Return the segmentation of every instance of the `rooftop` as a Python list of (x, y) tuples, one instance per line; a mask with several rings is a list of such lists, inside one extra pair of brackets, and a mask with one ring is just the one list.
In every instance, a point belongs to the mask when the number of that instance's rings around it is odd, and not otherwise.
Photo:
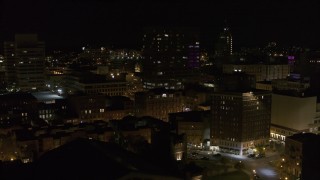
[(287, 138), (297, 141), (304, 143), (307, 142), (320, 142), (320, 135), (318, 135), (311, 133), (299, 133), (288, 137)]
[(49, 91), (39, 91), (41, 92), (37, 92), (31, 93), (38, 101), (43, 102), (47, 101), (60, 99), (64, 99), (63, 97), (58, 95), (58, 94), (53, 93)]

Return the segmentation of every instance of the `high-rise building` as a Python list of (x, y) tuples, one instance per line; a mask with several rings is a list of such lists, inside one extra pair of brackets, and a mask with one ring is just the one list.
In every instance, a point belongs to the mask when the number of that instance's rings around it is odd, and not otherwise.
[(219, 146), (220, 150), (225, 152), (239, 154), (241, 155), (249, 153), (258, 145), (264, 145), (268, 143), (271, 117), (271, 93), (267, 91), (250, 91), (248, 92), (220, 92), (214, 93), (213, 97), (212, 114), (213, 112), (211, 127), (211, 141), (214, 146)]
[(188, 60), (187, 67), (190, 69), (195, 69), (200, 67), (200, 45), (199, 41), (195, 40), (191, 42), (188, 45), (187, 52), (187, 56)]
[(188, 29), (168, 28), (149, 28), (148, 30), (147, 28), (143, 37), (142, 62), (142, 79), (144, 84), (144, 88), (149, 89), (161, 87), (164, 87), (168, 89), (179, 89), (183, 88), (182, 82), (186, 79), (193, 73), (192, 69), (199, 66), (200, 53), (199, 52), (199, 42), (195, 36), (192, 30)]
[(222, 31), (219, 35), (214, 45), (214, 63), (216, 68), (220, 70), (221, 70), (222, 66), (223, 65), (232, 61), (233, 57), (233, 44), (232, 35), (230, 29), (226, 24)]
[(225, 26), (220, 34), (218, 38), (218, 40), (215, 46), (215, 56), (221, 57), (222, 56), (229, 56), (233, 54), (233, 44), (232, 35), (229, 27), (227, 26)]
[(16, 34), (14, 42), (4, 42), (4, 55), (5, 59), (6, 75), (7, 83), (13, 87), (23, 91), (31, 91), (38, 90), (44, 88), (45, 76), (45, 43), (38, 40), (37, 34)]

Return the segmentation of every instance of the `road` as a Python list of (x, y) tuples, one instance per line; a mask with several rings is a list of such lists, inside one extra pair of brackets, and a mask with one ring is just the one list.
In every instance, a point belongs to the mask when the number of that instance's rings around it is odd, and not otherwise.
[[(254, 169), (256, 173), (261, 179), (266, 180), (272, 180), (279, 179), (279, 177), (278, 173), (275, 168), (271, 165), (271, 162), (273, 162), (279, 159), (280, 157), (280, 155), (275, 153), (272, 154), (266, 154), (266, 156), (265, 158), (255, 159), (244, 157), (243, 156), (241, 157), (229, 156), (229, 158), (233, 160), (234, 164), (236, 160), (237, 161), (242, 161), (242, 164), (243, 162), (247, 171), (247, 172), (251, 172), (253, 175), (253, 171)], [(224, 155), (227, 156), (229, 155)]]
[[(222, 156), (227, 158), (230, 160), (229, 164), (233, 165), (237, 162), (241, 161), (241, 163), (244, 163), (244, 167), (243, 171), (252, 176), (253, 178), (253, 170), (255, 170), (256, 174), (261, 178), (259, 179), (268, 180), (272, 180), (279, 179), (279, 175), (275, 168), (275, 167), (272, 166), (271, 162), (274, 162), (280, 159), (280, 154), (276, 152), (271, 151), (267, 151), (266, 153), (266, 157), (258, 159), (253, 159), (246, 156), (235, 155), (231, 154), (224, 153), (220, 153)], [(208, 157), (210, 161), (211, 159), (212, 161), (212, 152), (210, 151), (202, 151), (198, 150), (197, 152), (198, 152), (200, 157)]]

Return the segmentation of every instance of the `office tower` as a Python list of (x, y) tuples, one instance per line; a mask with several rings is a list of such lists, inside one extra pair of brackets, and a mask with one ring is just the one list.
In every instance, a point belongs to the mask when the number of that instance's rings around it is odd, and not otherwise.
[(199, 41), (195, 39), (196, 40), (194, 40), (188, 44), (187, 52), (187, 56), (188, 60), (187, 67), (190, 69), (195, 69), (200, 67), (200, 45)]
[(193, 30), (184, 28), (150, 28), (145, 30), (145, 33), (143, 37), (142, 62), (142, 79), (144, 84), (144, 88), (149, 89), (161, 87), (164, 87), (168, 89), (179, 89), (183, 88), (182, 82), (188, 78), (193, 73), (190, 68), (198, 67), (199, 61), (199, 42), (195, 36)]
[(232, 37), (230, 29), (226, 24), (222, 31), (219, 35), (214, 45), (214, 63), (216, 68), (220, 70), (221, 70), (222, 66), (223, 65), (231, 62), (232, 60), (233, 48), (232, 43)]
[(22, 91), (31, 91), (38, 90), (44, 88), (45, 74), (44, 75), (45, 65), (45, 46), (44, 42), (39, 41), (36, 34), (16, 34), (14, 42), (4, 42), (4, 52), (6, 72), (6, 76), (7, 82), (10, 86), (9, 90), (13, 90), (15, 88)]
[(232, 35), (229, 27), (227, 26), (226, 25), (223, 29), (223, 31), (221, 32), (215, 45), (215, 56), (221, 57), (222, 56), (229, 56), (233, 54)]
[(268, 144), (269, 137), (271, 116), (271, 93), (267, 91), (231, 92), (226, 91), (224, 92), (218, 92), (213, 94), (213, 100), (212, 111), (213, 115), (211, 127), (211, 141), (214, 146), (219, 146), (220, 150), (225, 152), (239, 154), (241, 155), (249, 153), (255, 146)]

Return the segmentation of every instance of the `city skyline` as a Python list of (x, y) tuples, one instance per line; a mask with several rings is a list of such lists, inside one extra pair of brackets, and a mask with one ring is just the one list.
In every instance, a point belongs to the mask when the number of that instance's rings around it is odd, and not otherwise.
[(97, 0), (91, 1), (86, 0), (76, 1), (41, 1), (23, 2), (4, 0), (1, 13), (0, 40), (5, 41), (12, 40), (15, 33), (38, 33), (41, 39), (47, 42), (48, 49), (70, 49), (80, 47), (87, 44), (95, 46), (104, 45), (119, 48), (130, 48), (141, 49), (143, 28), (151, 26), (177, 26), (196, 27), (200, 29), (200, 40), (202, 47), (211, 51), (219, 34), (223, 29), (226, 20), (233, 34), (235, 51), (242, 47), (262, 47), (273, 41), (285, 46), (298, 46), (314, 48), (318, 48), (317, 41), (319, 28), (316, 23), (320, 16), (316, 9), (320, 6), (317, 2), (265, 1), (256, 2), (244, 1), (240, 2), (236, 1), (213, 2), (199, 1), (195, 2), (189, 1), (140, 1), (110, 1), (106, 2)]

